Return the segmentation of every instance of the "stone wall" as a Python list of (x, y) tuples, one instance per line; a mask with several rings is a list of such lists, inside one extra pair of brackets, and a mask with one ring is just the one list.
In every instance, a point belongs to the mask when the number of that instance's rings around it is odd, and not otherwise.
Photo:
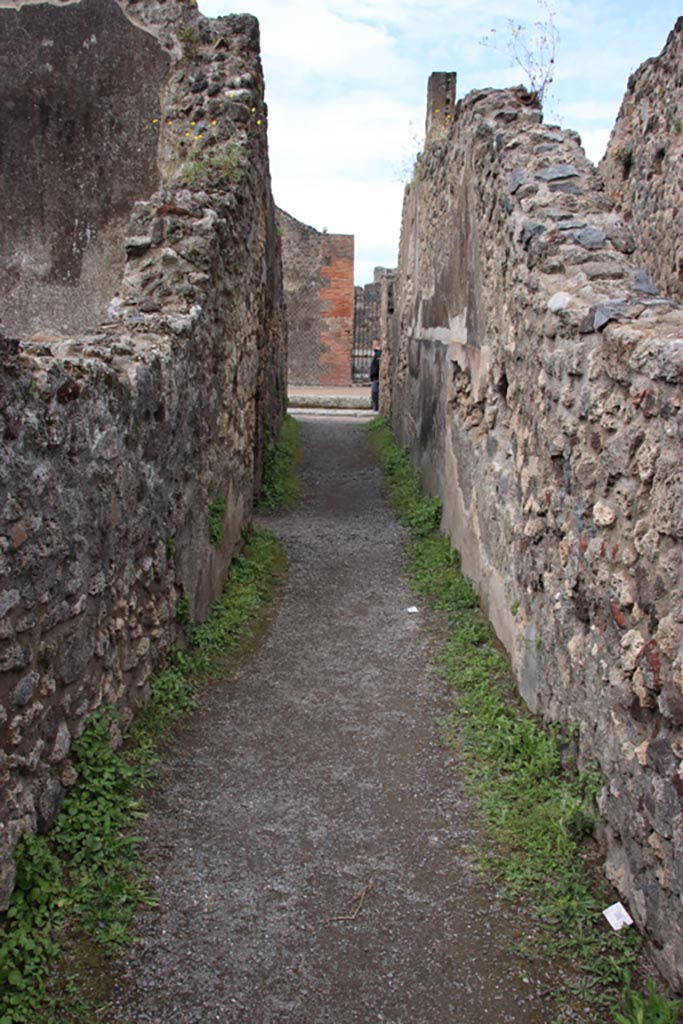
[(290, 384), (307, 385), (347, 385), (351, 383), (354, 297), (354, 238), (349, 235), (337, 235), (319, 231), (298, 221), (282, 210), (278, 210), (277, 215), (282, 241), (283, 272), (288, 324), (288, 377)]
[(396, 314), (396, 270), (390, 270), (385, 273), (381, 280), (380, 311), (380, 329), (379, 336), (382, 352), (380, 368), (379, 411), (384, 415), (388, 415), (391, 405), (392, 382), (397, 374), (394, 362), (399, 350), (399, 322)]
[(425, 140), (428, 145), (447, 136), (453, 116), (456, 98), (457, 76), (455, 72), (433, 72), (428, 81), (428, 93), (425, 123)]
[(617, 210), (632, 229), (637, 239), (639, 256), (655, 282), (672, 298), (683, 299), (683, 178), (680, 171), (683, 158), (683, 17), (680, 17), (670, 34), (661, 55), (647, 61), (629, 78), (627, 90), (600, 169), (610, 196), (615, 202)]
[[(0, 387), (0, 907), (6, 906), (13, 883), (12, 851), (23, 830), (49, 827), (75, 774), (68, 753), (94, 710), (107, 703), (119, 708), (122, 729), (145, 699), (150, 677), (179, 635), (176, 606), (183, 595), (194, 617), (201, 619), (220, 590), (242, 526), (249, 519), (260, 478), (262, 441), (277, 432), (283, 415), (286, 359), (279, 245), (270, 190), (258, 23), (246, 15), (208, 21), (181, 0), (85, 0), (48, 11), (40, 4), (0, 10), (0, 39), (21, 45), (32, 32), (37, 55), (53, 63), (53, 75), (37, 71), (30, 98), (12, 109), (31, 123), (48, 110), (45, 134), (26, 149), (23, 180), (50, 191), (45, 166), (57, 151), (56, 139), (71, 136), (75, 152), (62, 151), (64, 172), (55, 189), (65, 206), (39, 194), (31, 201), (44, 212), (44, 236), (33, 213), (25, 240), (16, 239), (17, 266), (32, 267), (33, 247), (66, 302), (50, 306), (53, 292), (36, 289), (37, 308), (24, 320), (13, 292), (1, 314), (16, 327), (2, 336)], [(129, 96), (145, 95), (145, 112), (131, 100), (130, 121), (118, 125), (136, 138), (117, 140), (117, 176), (127, 178), (129, 146), (142, 152), (140, 170), (116, 201), (116, 218), (127, 225), (117, 253), (118, 225), (107, 241), (121, 270), (104, 317), (95, 315), (107, 290), (105, 282), (91, 309), (77, 298), (79, 331), (66, 330), (68, 295), (93, 279), (88, 263), (98, 256), (99, 218), (114, 190), (103, 168), (100, 184), (106, 193), (95, 202), (89, 170), (110, 159), (114, 127), (109, 100), (79, 76), (94, 71), (82, 50), (96, 47), (99, 63), (127, 68)], [(97, 157), (79, 152), (79, 145), (97, 146), (99, 107), (107, 132)], [(75, 220), (93, 227), (81, 250)], [(55, 245), (67, 210), (64, 257)], [(106, 268), (91, 272), (100, 282), (112, 281)], [(211, 538), (209, 517), (223, 527)], [(2, 82), (2, 94), (13, 95), (14, 84)], [(95, 18), (84, 38), (83, 17)], [(126, 47), (125, 65), (119, 65), (119, 47)], [(149, 119), (141, 130), (137, 112)], [(20, 198), (19, 182), (9, 187)]]
[(367, 383), (373, 352), (373, 343), (376, 339), (382, 343), (382, 337), (386, 332), (386, 316), (390, 304), (389, 300), (395, 271), (379, 267), (374, 269), (373, 282), (361, 287), (356, 287), (354, 308), (353, 375), (354, 381)]
[(434, 140), (422, 154), (404, 201), (395, 315), (389, 327), (383, 403), (400, 441), (406, 444), (427, 488), (444, 499), (444, 524), (500, 638), (509, 651), (523, 697), (543, 720), (578, 724), (579, 763), (597, 760), (605, 781), (599, 799), (608, 875), (650, 941), (659, 964), (676, 987), (683, 987), (683, 512), (683, 310), (659, 296), (640, 260), (631, 232), (614, 210), (575, 133), (545, 126), (523, 91), (481, 91), (458, 103), (446, 136)]

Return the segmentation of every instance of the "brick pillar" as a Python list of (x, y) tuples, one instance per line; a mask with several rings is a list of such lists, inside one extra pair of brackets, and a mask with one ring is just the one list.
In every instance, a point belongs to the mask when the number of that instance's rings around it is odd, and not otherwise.
[(321, 252), (322, 258), (320, 296), (321, 314), (321, 328), (320, 385), (349, 385), (352, 381), (352, 358), (354, 303), (354, 237), (350, 235), (332, 235), (323, 233), (321, 237)]

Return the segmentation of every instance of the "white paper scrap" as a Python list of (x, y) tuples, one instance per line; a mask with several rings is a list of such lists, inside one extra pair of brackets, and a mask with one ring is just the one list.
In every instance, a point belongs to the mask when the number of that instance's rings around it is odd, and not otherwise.
[(613, 929), (617, 931), (625, 926), (629, 926), (633, 924), (633, 920), (627, 911), (621, 903), (617, 902), (604, 910), (603, 914)]
[(419, 609), (415, 606), (410, 606), (412, 607), (407, 608), (407, 613), (412, 614), (417, 614)]

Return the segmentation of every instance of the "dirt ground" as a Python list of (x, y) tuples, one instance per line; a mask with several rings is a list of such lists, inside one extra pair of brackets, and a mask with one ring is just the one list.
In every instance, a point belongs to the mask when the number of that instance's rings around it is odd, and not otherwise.
[(293, 512), (267, 520), (288, 551), (290, 568), (273, 621), (261, 645), (241, 663), (232, 678), (209, 689), (198, 712), (180, 729), (164, 759), (159, 787), (151, 794), (145, 839), (161, 910), (139, 915), (140, 940), (124, 962), (107, 1020), (135, 1024), (364, 1024), (396, 1024), (548, 1024), (547, 980), (531, 977), (509, 946), (524, 938), (523, 924), (473, 872), (471, 848), (478, 841), (453, 754), (438, 743), (438, 718), (450, 708), (450, 700), (430, 663), (444, 625), (434, 614), (406, 611), (416, 603), (405, 578), (404, 532), (388, 507), (379, 470), (357, 421), (304, 418), (303, 498)]

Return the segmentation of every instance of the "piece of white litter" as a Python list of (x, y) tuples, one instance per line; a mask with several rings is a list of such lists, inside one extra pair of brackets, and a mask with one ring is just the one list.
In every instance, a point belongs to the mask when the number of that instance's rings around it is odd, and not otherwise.
[(617, 931), (625, 926), (629, 926), (633, 924), (633, 920), (627, 911), (621, 903), (617, 902), (604, 910), (603, 914), (613, 929)]
[(407, 613), (412, 614), (416, 614), (418, 613), (418, 609), (416, 606), (412, 606), (407, 608)]

